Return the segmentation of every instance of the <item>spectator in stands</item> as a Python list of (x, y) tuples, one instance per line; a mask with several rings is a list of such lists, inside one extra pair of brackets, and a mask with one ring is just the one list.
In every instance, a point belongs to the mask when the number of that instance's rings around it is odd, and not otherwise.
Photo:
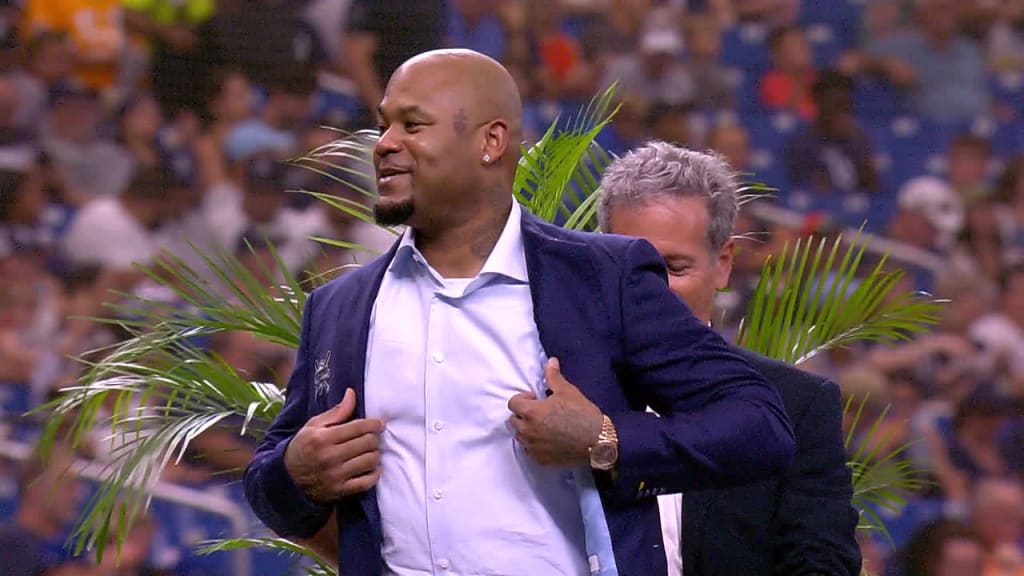
[(507, 41), (503, 22), (497, 10), (496, 3), (485, 0), (455, 0), (449, 4), (447, 34), (449, 47), (466, 48), (485, 54), (498, 61), (503, 61), (505, 57)]
[[(954, 241), (961, 231), (964, 223), (964, 207), (963, 200), (944, 180), (931, 176), (920, 176), (909, 181), (901, 187), (897, 197), (899, 209), (890, 227), (889, 233), (892, 237), (916, 247), (931, 251), (938, 251), (943, 253), (951, 248)], [(919, 219), (923, 219), (928, 228), (920, 226)]]
[(237, 160), (265, 151), (269, 145), (280, 157), (304, 152), (297, 149), (298, 132), (305, 128), (311, 117), (313, 98), (317, 88), (315, 71), (307, 67), (293, 67), (287, 75), (279, 75), (267, 88), (267, 98), (257, 116), (237, 122), (227, 134), (224, 141), (225, 151), (230, 159)]
[(760, 80), (759, 94), (762, 106), (771, 111), (786, 111), (791, 112), (808, 121), (814, 118), (817, 113), (817, 105), (812, 90), (818, 75), (814, 65), (813, 54), (806, 38), (804, 30), (800, 26), (793, 25), (779, 28), (773, 31), (769, 38), (769, 47), (771, 52), (772, 68), (765, 73)]
[(951, 263), (953, 267), (977, 278), (984, 278), (986, 282), (997, 283), (1001, 277), (1004, 267), (1011, 262), (1010, 242), (1001, 224), (1000, 205), (992, 200), (979, 200), (967, 205), (964, 226), (951, 252)]
[(650, 103), (643, 99), (625, 94), (621, 102), (621, 106), (613, 122), (597, 136), (596, 141), (612, 154), (620, 155), (641, 144), (647, 136)]
[(128, 100), (122, 104), (118, 111), (118, 140), (122, 154), (131, 158), (134, 168), (158, 166), (164, 159), (158, 147), (158, 134), (163, 124), (163, 120), (161, 111), (156, 100), (146, 93)]
[(760, 22), (772, 26), (782, 26), (794, 23), (799, 15), (800, 7), (800, 0), (731, 0), (727, 2), (716, 2), (719, 6), (727, 4), (728, 9), (718, 8), (724, 13), (731, 13), (733, 18), (741, 22)]
[(854, 68), (859, 71), (884, 73), (895, 85), (910, 90), (912, 109), (922, 117), (939, 122), (953, 123), (967, 120), (989, 113), (991, 104), (985, 63), (982, 53), (976, 45), (958, 32), (957, 3), (953, 0), (915, 0), (916, 27), (909, 31), (876, 41), (866, 47), (865, 56)]
[(1024, 490), (1019, 480), (996, 478), (981, 480), (974, 488), (971, 503), (971, 521), (983, 544), (985, 553), (984, 570), (976, 573), (982, 576), (1019, 576), (1024, 575), (1024, 517)]
[(91, 200), (78, 212), (62, 242), (62, 252), (73, 265), (97, 264), (116, 279), (115, 284), (122, 290), (129, 291), (143, 276), (133, 266), (151, 264), (158, 251), (156, 230), (166, 219), (171, 206), (167, 199), (169, 175), (164, 167), (139, 168), (125, 192), (119, 196), (105, 196)]
[(199, 243), (208, 250), (234, 250), (243, 235), (250, 234), (278, 240), (276, 247), (281, 258), (293, 274), (298, 274), (315, 252), (316, 247), (310, 237), (323, 226), (323, 210), (319, 205), (303, 210), (287, 207), (288, 190), (292, 189), (290, 178), (291, 171), (272, 154), (264, 153), (236, 163), (237, 179), (223, 182), (208, 190), (200, 208), (207, 237)]
[(713, 126), (706, 136), (707, 147), (723, 156), (732, 168), (743, 175), (749, 170), (750, 142), (749, 132), (738, 122), (719, 122)]
[(902, 552), (900, 562), (902, 570), (900, 576), (978, 576), (982, 573), (983, 559), (983, 550), (980, 536), (968, 525), (956, 520), (941, 519), (929, 523), (918, 529), (911, 538)]
[(624, 54), (608, 63), (602, 83), (606, 87), (617, 81), (620, 94), (636, 97), (652, 104), (667, 104), (671, 105), (688, 104), (693, 100), (697, 90), (686, 66), (680, 59), (684, 46), (681, 32), (671, 24), (652, 26), (641, 35), (637, 51)]
[(586, 59), (580, 41), (566, 30), (566, 20), (563, 7), (558, 3), (545, 0), (526, 0), (526, 41), (529, 61), (543, 98), (558, 102), (581, 101), (591, 98), (600, 78), (596, 64)]
[(1024, 0), (1004, 0), (993, 3), (987, 3), (990, 10), (995, 3), (993, 16), (984, 38), (989, 66), (996, 72), (1018, 72), (1024, 69), (1024, 32), (1021, 27), (1024, 22)]
[(56, 88), (50, 95), (51, 110), (48, 124), (43, 129), (41, 142), (45, 150), (74, 188), (67, 189), (82, 193), (84, 197), (65, 197), (66, 201), (79, 206), (92, 198), (118, 195), (125, 189), (132, 177), (132, 161), (116, 144), (101, 135), (100, 126), (103, 116), (103, 108), (95, 92), (74, 87)]
[(373, 114), (382, 98), (384, 86), (393, 72), (402, 62), (416, 54), (444, 46), (446, 26), (444, 5), (441, 0), (423, 0), (415, 2), (404, 0), (352, 0), (346, 23), (347, 29), (341, 51), (344, 69), (357, 87), (367, 111), (367, 116), (360, 124), (367, 125), (372, 123)]
[(70, 38), (75, 52), (74, 62), (76, 79), (85, 87), (100, 92), (108, 91), (115, 87), (119, 79), (119, 65), (126, 46), (126, 36), (123, 24), (123, 9), (119, 0), (28, 0), (24, 7), (23, 32), (29, 40), (33, 35), (43, 31), (64, 33)]
[(721, 44), (721, 27), (715, 17), (707, 13), (694, 13), (685, 18), (686, 67), (694, 85), (700, 88), (694, 93), (693, 104), (699, 109), (705, 111), (718, 111), (732, 109), (736, 103), (737, 80), (733, 74), (720, 64)]
[(680, 104), (655, 103), (648, 112), (648, 130), (652, 139), (663, 141), (679, 146), (695, 148), (696, 142), (690, 120), (692, 106)]
[(1020, 416), (1020, 409), (1012, 398), (981, 388), (973, 391), (959, 403), (953, 418), (951, 428), (945, 431), (944, 438), (948, 458), (958, 474), (965, 476), (970, 485), (983, 478), (994, 476), (1003, 476), (1020, 472), (1011, 468), (1010, 453), (1013, 448), (1004, 444), (1003, 440), (1007, 425), (1011, 418)]
[(639, 39), (655, 1), (651, 0), (613, 0), (598, 4), (596, 11), (588, 20), (580, 40), (584, 58), (602, 70), (606, 68), (609, 62), (622, 54), (632, 52), (639, 44)]
[(825, 70), (813, 86), (814, 109), (819, 110), (812, 124), (794, 136), (787, 151), (786, 162), (789, 182), (795, 186), (808, 186), (818, 191), (835, 192), (874, 192), (878, 190), (878, 176), (874, 166), (872, 147), (866, 132), (852, 114), (853, 81), (846, 76), (833, 70)]
[(210, 96), (206, 99), (203, 117), (204, 125), (203, 132), (196, 145), (200, 174), (200, 181), (203, 186), (209, 186), (227, 177), (226, 140), (234, 128), (251, 117), (254, 109), (253, 87), (248, 77), (239, 69), (222, 69), (215, 74)]
[(30, 132), (34, 135), (44, 120), (50, 91), (58, 85), (70, 83), (74, 63), (73, 49), (65, 33), (56, 31), (40, 31), (25, 43), (25, 62), (24, 66), (9, 73), (8, 78), (14, 83), (19, 95), (18, 100), (18, 110), (15, 115), (15, 125)]
[(947, 176), (949, 183), (956, 192), (960, 194), (966, 204), (970, 204), (990, 196), (989, 179), (989, 167), (992, 159), (991, 142), (986, 138), (963, 133), (951, 142), (948, 154), (948, 165)]
[(85, 495), (84, 487), (70, 467), (76, 454), (59, 440), (51, 453), (45, 458), (38, 448), (23, 464), (18, 478), (19, 492), (19, 505), (15, 518), (0, 525), (0, 574), (7, 576), (38, 576), (66, 562), (68, 558), (63, 548), (66, 531), (76, 518)]
[[(211, 71), (208, 56), (200, 51), (201, 43), (198, 27), (214, 15), (218, 7), (218, 0), (121, 0), (125, 8), (125, 24), (128, 30), (147, 41), (149, 51), (149, 85), (166, 118), (173, 119), (184, 111), (197, 112), (201, 109), (199, 99), (205, 91)], [(220, 0), (221, 5), (231, 0)]]

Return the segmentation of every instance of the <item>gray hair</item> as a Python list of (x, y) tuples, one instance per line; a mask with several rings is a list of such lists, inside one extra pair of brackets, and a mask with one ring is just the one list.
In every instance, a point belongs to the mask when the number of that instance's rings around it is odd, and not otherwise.
[(707, 240), (710, 250), (718, 250), (731, 238), (738, 209), (738, 178), (724, 158), (713, 152), (700, 152), (680, 147), (661, 141), (651, 141), (613, 161), (603, 172), (598, 205), (598, 218), (601, 229), (606, 232), (609, 228), (611, 213), (614, 208), (642, 205), (662, 198), (679, 197), (705, 198), (709, 217)]

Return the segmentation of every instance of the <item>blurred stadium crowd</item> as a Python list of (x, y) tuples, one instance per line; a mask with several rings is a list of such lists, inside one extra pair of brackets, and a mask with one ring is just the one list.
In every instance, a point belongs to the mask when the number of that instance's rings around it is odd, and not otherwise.
[[(74, 456), (101, 463), (110, 449), (99, 429), (87, 449), (43, 463), (32, 453), (39, 422), (20, 416), (78, 377), (82, 365), (67, 359), (119, 338), (109, 328), (80, 318), (99, 314), (112, 289), (160, 295), (133, 263), (151, 264), (165, 250), (202, 270), (203, 262), (192, 249), (233, 251), (259, 276), (273, 244), (294, 274), (321, 273), (369, 255), (318, 245), (314, 235), (385, 249), (395, 237), (288, 190), (354, 194), (330, 179), (279, 162), (337, 138), (336, 129), (372, 128), (384, 81), (399, 63), (417, 52), (445, 46), (468, 47), (498, 58), (515, 74), (525, 100), (528, 139), (537, 139), (555, 118), (570, 116), (602, 88), (618, 80), (622, 109), (598, 141), (617, 154), (653, 137), (720, 153), (746, 178), (778, 189), (773, 196), (744, 208), (737, 232), (751, 236), (738, 255), (731, 292), (721, 294), (722, 327), (730, 332), (742, 314), (765, 257), (796, 237), (860, 226), (891, 241), (890, 264), (907, 270), (905, 286), (951, 299), (935, 333), (895, 346), (860, 345), (816, 358), (805, 367), (835, 379), (847, 395), (871, 394), (866, 422), (887, 405), (881, 454), (915, 440), (903, 456), (927, 472), (931, 484), (898, 514), (882, 512), (893, 539), (864, 537), (865, 566), (878, 575), (1024, 575), (1024, 264), (1024, 0), (158, 0), (5, 0), (0, 3), (0, 449), (0, 548), (18, 568), (51, 574), (190, 575), (287, 573), (291, 560), (260, 554), (240, 573), (230, 553), (199, 557), (190, 552), (198, 541), (230, 534), (231, 520), (196, 504), (159, 499), (126, 545), (120, 570), (77, 562), (61, 545), (91, 489), (89, 483), (56, 473)], [(191, 488), (245, 510), (237, 479), (251, 448), (230, 434), (213, 432), (196, 441), (197, 457), (166, 470), (165, 486)], [(254, 380), (283, 382), (292, 362), (288, 350), (229, 332), (206, 344)], [(246, 535), (263, 534), (247, 515)], [(851, 430), (854, 446), (867, 430)]]

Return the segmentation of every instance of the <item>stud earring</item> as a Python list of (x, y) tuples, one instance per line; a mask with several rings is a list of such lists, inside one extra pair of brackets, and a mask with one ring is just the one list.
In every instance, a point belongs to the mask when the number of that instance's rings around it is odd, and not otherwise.
[(489, 155), (488, 154), (484, 154), (482, 159), (485, 164), (490, 163), (491, 159)]

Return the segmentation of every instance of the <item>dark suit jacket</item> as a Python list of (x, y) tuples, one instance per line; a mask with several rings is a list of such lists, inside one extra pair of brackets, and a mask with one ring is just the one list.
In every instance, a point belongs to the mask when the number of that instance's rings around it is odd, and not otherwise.
[[(570, 232), (541, 221), (523, 210), (522, 232), (537, 329), (547, 355), (559, 358), (564, 376), (613, 420), (621, 442), (617, 478), (595, 473), (618, 571), (601, 574), (660, 576), (667, 572), (656, 495), (686, 490), (742, 484), (780, 474), (788, 466), (795, 448), (790, 425), (776, 390), (715, 333), (701, 322), (668, 289), (662, 259), (648, 242), (631, 238)], [(257, 450), (244, 478), (247, 498), (258, 517), (281, 536), (310, 537), (324, 525), (332, 510), (337, 510), (340, 556), (346, 575), (377, 576), (382, 572), (380, 512), (374, 490), (327, 505), (314, 503), (293, 483), (282, 461), (288, 442), (310, 417), (339, 402), (348, 387), (357, 393), (356, 419), (364, 416), (363, 381), (371, 311), (382, 279), (395, 248), (390, 253), (314, 291), (305, 305), (302, 336), (284, 406)], [(644, 412), (646, 405), (663, 415), (662, 419)]]
[(790, 468), (780, 477), (730, 489), (691, 492), (684, 495), (683, 568), (685, 576), (782, 575), (788, 576), (829, 575), (858, 576), (861, 566), (861, 555), (854, 537), (859, 515), (851, 504), (852, 493), (851, 476), (843, 444), (842, 411), (839, 389), (833, 382), (783, 363), (740, 349), (741, 354), (770, 382), (776, 385), (793, 424), (797, 443), (797, 453)]

